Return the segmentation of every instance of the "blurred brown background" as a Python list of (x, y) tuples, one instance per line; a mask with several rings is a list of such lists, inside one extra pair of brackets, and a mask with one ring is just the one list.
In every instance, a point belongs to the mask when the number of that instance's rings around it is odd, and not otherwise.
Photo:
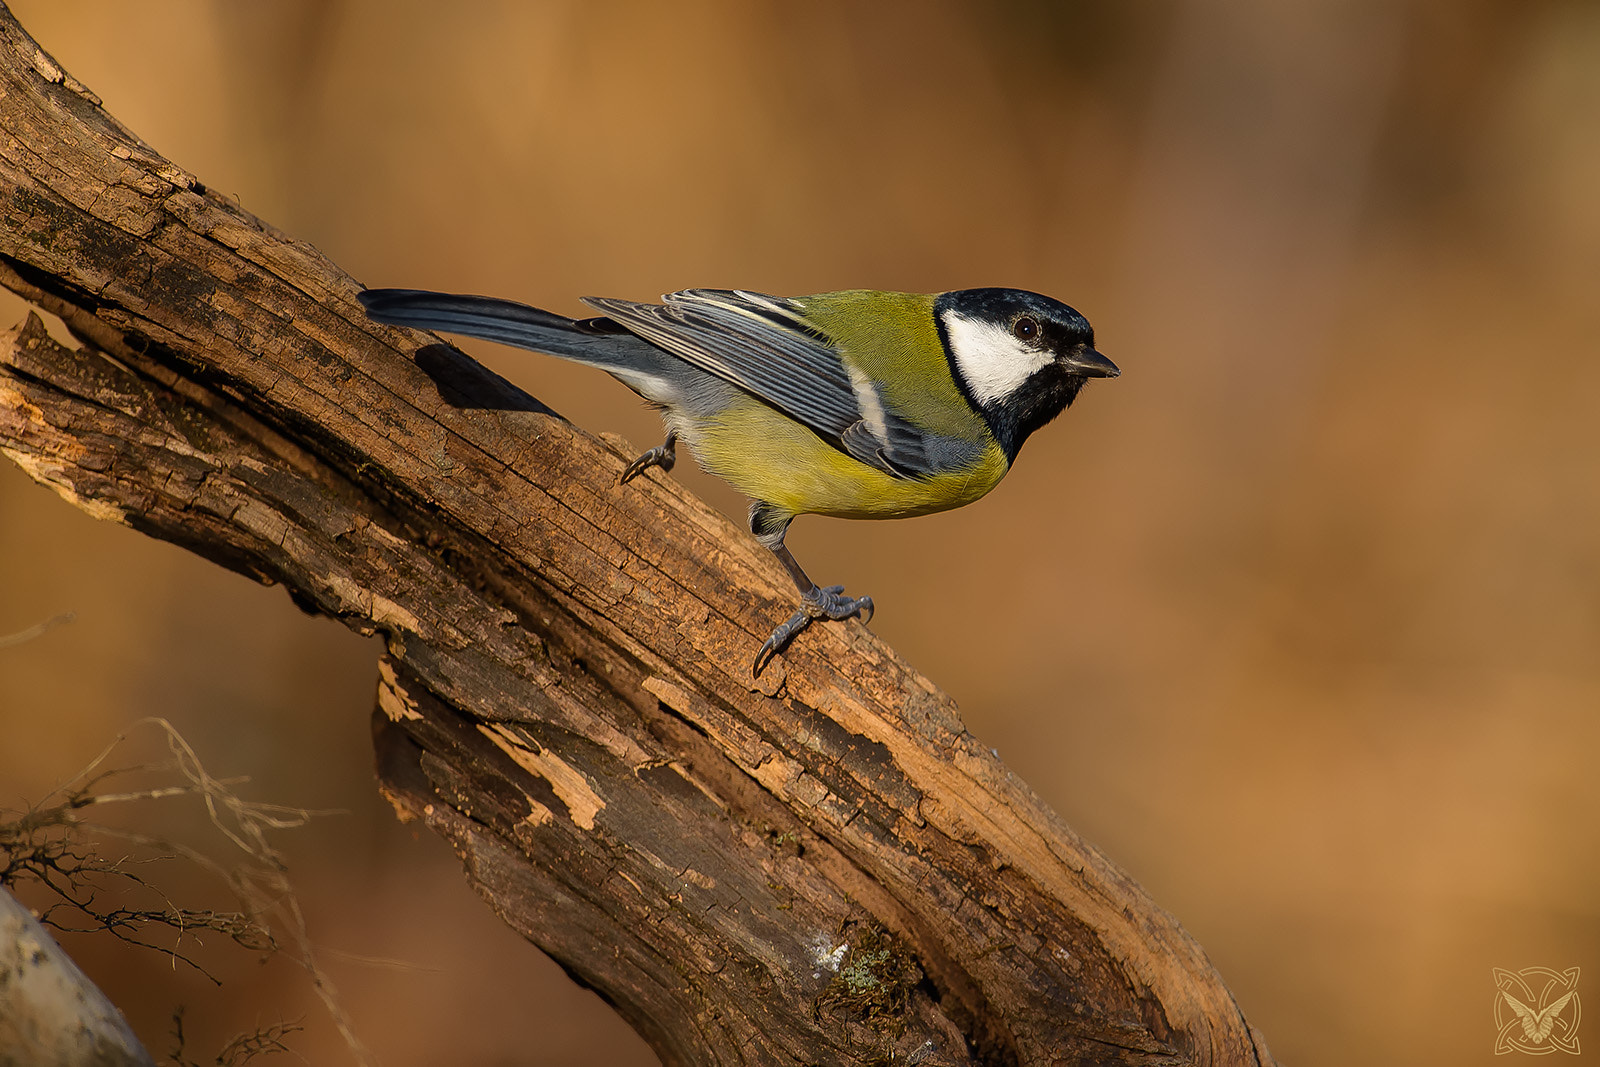
[[(1583, 994), (1600, 994), (1600, 106), (1600, 4), (1502, 0), (790, 4), (170, 0), (162, 5), (11, 0), (24, 25), (124, 123), (209, 185), (332, 256), (364, 282), (510, 295), (570, 314), (585, 293), (645, 298), (684, 286), (735, 286), (788, 294), (854, 286), (922, 291), (1009, 284), (1057, 295), (1087, 313), (1124, 377), (1091, 386), (1070, 415), (1032, 440), (1007, 482), (976, 507), (882, 525), (803, 518), (790, 540), (812, 573), (877, 599), (875, 629), (954, 693), (972, 730), (1195, 933), (1279, 1058), (1298, 1065), (1492, 1063), (1492, 967), (1584, 967)], [(596, 1000), (497, 923), (439, 842), (398, 825), (373, 790), (367, 732), (376, 647), (240, 578), (78, 511), (0, 463), (0, 635), (71, 609), (77, 622), (0, 654), (0, 805), (38, 798), (141, 715), (169, 716), (218, 774), (249, 774), (251, 797), (349, 811), (283, 838), (314, 936), (361, 1035), (386, 1065), (652, 1063), (649, 1051)], [(220, 989), (160, 956), (78, 938), (67, 943), (160, 1053), (173, 1004), (188, 1003), (192, 1054), (265, 1021), (304, 1019), (293, 1045), (313, 1064), (348, 1059), (299, 972), (220, 947), (209, 956)], [(586, 428), (657, 442), (655, 417), (604, 375), (481, 344), (467, 348)], [(681, 477), (730, 514), (743, 505), (728, 489), (680, 466)]]

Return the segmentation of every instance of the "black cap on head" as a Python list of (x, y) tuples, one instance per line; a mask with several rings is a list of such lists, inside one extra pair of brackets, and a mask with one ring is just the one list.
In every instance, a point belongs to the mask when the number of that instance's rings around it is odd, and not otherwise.
[(1041, 294), (1016, 289), (986, 288), (947, 292), (935, 299), (934, 313), (953, 376), (969, 402), (984, 417), (1008, 458), (1013, 459), (1028, 436), (1066, 410), (1089, 377), (1116, 377), (1120, 372), (1115, 364), (1095, 350), (1093, 330), (1086, 318), (1072, 307)]

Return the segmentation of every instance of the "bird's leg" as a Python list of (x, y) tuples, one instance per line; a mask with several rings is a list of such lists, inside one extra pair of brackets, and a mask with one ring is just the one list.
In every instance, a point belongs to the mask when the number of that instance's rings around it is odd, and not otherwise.
[(758, 503), (751, 509), (751, 526), (758, 539), (774, 553), (794, 580), (801, 595), (801, 609), (774, 630), (758, 651), (753, 666), (753, 675), (758, 677), (772, 657), (783, 651), (796, 636), (817, 619), (841, 620), (857, 616), (865, 623), (870, 621), (875, 607), (870, 596), (848, 597), (843, 595), (843, 586), (818, 587), (807, 575), (782, 541), (790, 518), (775, 519), (772, 510)]
[(671, 472), (676, 462), (675, 447), (678, 435), (677, 430), (671, 430), (662, 445), (650, 449), (630, 463), (619, 479), (619, 485), (625, 484), (651, 467), (658, 466), (665, 472)]

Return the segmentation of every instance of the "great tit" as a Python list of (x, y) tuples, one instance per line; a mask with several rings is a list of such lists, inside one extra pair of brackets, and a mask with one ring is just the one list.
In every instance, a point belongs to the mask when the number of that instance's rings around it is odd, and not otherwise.
[(369, 289), (358, 297), (374, 321), (494, 340), (602, 368), (663, 412), (668, 436), (624, 470), (624, 483), (653, 466), (671, 471), (678, 441), (687, 443), (702, 466), (751, 498), (749, 522), (756, 539), (776, 554), (797, 585), (802, 607), (772, 633), (755, 656), (754, 675), (815, 619), (872, 618), (872, 598), (844, 596), (842, 586), (818, 588), (783, 543), (789, 523), (800, 513), (876, 519), (921, 515), (966, 505), (987, 493), (1004, 477), (1026, 438), (1069, 406), (1089, 378), (1118, 376), (1118, 367), (1094, 349), (1092, 327), (1078, 311), (1049, 297), (1016, 289), (980, 288), (925, 295), (859, 290), (787, 298), (742, 291), (695, 289), (666, 295), (661, 304), (586, 297), (599, 316), (574, 320), (508, 300), (403, 289)]

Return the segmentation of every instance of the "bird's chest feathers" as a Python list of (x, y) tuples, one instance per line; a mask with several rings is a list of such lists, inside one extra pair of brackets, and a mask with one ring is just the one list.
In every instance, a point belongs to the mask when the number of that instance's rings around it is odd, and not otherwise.
[(987, 493), (1003, 478), (1009, 466), (1002, 450), (991, 441), (974, 463), (962, 469), (919, 478), (899, 478), (857, 460), (826, 443), (798, 423), (752, 399), (737, 404), (696, 428), (687, 441), (704, 468), (728, 481), (746, 495), (793, 514), (811, 513), (851, 518), (892, 518), (928, 514), (969, 504)]

